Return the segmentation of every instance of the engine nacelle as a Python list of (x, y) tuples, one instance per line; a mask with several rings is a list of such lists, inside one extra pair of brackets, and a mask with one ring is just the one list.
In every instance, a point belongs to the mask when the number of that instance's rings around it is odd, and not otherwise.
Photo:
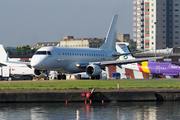
[(88, 65), (86, 68), (86, 73), (90, 76), (96, 76), (101, 75), (99, 74), (103, 71), (102, 70), (98, 65)]
[(42, 70), (34, 69), (34, 74), (39, 77), (48, 76), (48, 74), (47, 70)]

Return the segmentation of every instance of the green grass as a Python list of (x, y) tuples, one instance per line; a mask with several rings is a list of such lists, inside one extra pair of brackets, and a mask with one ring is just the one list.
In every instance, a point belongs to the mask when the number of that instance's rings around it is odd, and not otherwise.
[[(19, 91), (28, 90), (32, 91), (35, 90), (65, 90), (69, 89), (73, 90), (82, 89), (87, 89), (91, 88), (100, 89), (117, 89), (117, 81), (112, 80), (114, 81), (98, 80), (75, 80), (71, 81), (38, 81), (20, 82), (4, 82), (0, 83), (0, 91), (9, 90), (21, 90)], [(121, 89), (144, 88), (156, 88), (160, 89), (164, 88), (173, 89), (180, 89), (180, 81), (125, 81), (119, 80), (119, 88)]]

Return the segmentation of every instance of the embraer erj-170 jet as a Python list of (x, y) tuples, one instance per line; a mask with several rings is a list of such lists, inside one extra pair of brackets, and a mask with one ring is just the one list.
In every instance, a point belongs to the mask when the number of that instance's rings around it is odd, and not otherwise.
[[(118, 15), (114, 15), (109, 30), (107, 34), (105, 43), (99, 48), (78, 48), (58, 47), (54, 47), (50, 46), (41, 48), (36, 51), (31, 60), (31, 66), (37, 70), (35, 71), (48, 70), (53, 70), (58, 72), (59, 74), (58, 79), (66, 79), (66, 77), (64, 73), (73, 73), (86, 72), (90, 76), (94, 77), (98, 76), (97, 78), (99, 77), (103, 69), (104, 70), (105, 70), (105, 66), (132, 63), (142, 61), (146, 61), (150, 59), (151, 58), (147, 58), (128, 60), (115, 60), (118, 59), (120, 55), (125, 55), (115, 51), (115, 46), (117, 34)], [(155, 57), (158, 58), (163, 58), (161, 57)]]
[[(173, 64), (169, 62), (157, 62), (147, 61), (143, 61), (145, 62), (141, 62), (129, 64), (125, 64), (121, 65), (122, 68), (126, 68), (138, 71), (147, 73), (151, 74), (160, 75), (164, 75), (175, 76), (179, 75), (180, 71), (180, 66), (175, 64)], [(126, 47), (130, 44), (128, 43), (117, 42), (116, 45), (116, 50), (121, 53), (123, 54), (124, 53), (130, 53), (130, 51), (128, 47)], [(120, 60), (131, 60), (136, 58), (130, 54), (128, 55), (124, 55), (119, 57)]]

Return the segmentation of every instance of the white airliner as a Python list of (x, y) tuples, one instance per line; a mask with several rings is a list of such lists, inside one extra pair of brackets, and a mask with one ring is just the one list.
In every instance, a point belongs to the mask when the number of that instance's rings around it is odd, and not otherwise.
[[(49, 46), (47, 47), (43, 47), (37, 50), (35, 54), (33, 56), (31, 60), (31, 66), (36, 69), (36, 71), (46, 70), (50, 70), (57, 71), (59, 74), (58, 79), (66, 79), (66, 77), (64, 73), (74, 73), (85, 72), (90, 76), (95, 77), (93, 76), (97, 76), (99, 77), (103, 69), (104, 70), (105, 70), (105, 66), (123, 64), (132, 63), (142, 61), (146, 61), (152, 58), (145, 58), (129, 60), (115, 60), (118, 59), (120, 55), (125, 55), (128, 53), (124, 54), (120, 54), (120, 53), (115, 51), (115, 46), (117, 34), (118, 15), (114, 15), (107, 35), (105, 43), (99, 48), (78, 48), (58, 47), (53, 47)], [(156, 57), (156, 59), (163, 58), (161, 57)]]

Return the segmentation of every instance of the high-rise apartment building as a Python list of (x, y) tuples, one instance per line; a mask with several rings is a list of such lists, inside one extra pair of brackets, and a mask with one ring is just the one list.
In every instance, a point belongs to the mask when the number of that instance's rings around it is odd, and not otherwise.
[(168, 47), (179, 47), (180, 45), (180, 0), (137, 0), (132, 3), (135, 5), (134, 8), (135, 12), (133, 13), (135, 16), (133, 19), (135, 20), (134, 27), (135, 25), (134, 32), (135, 30), (134, 36), (137, 43), (137, 49), (146, 50), (154, 50), (156, 45), (156, 49), (164, 49)]

